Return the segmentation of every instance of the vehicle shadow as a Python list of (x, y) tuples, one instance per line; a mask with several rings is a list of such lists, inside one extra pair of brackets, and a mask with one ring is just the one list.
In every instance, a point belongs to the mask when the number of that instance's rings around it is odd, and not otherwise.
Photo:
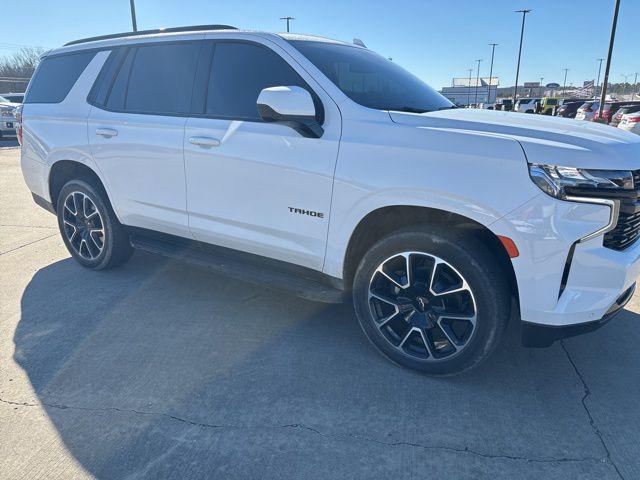
[[(528, 350), (518, 346), (517, 331), (513, 327), (495, 355), (479, 368), (454, 378), (434, 379), (392, 365), (380, 356), (362, 335), (350, 305), (316, 304), (138, 252), (130, 262), (119, 270), (97, 273), (83, 269), (67, 258), (36, 272), (21, 299), (21, 318), (14, 335), (15, 359), (25, 371), (42, 406), (69, 452), (96, 478), (150, 477), (159, 478), (351, 477), (355, 471), (362, 477), (395, 475), (416, 449), (424, 449), (414, 466), (439, 456), (459, 464), (454, 455), (470, 455), (473, 468), (491, 468), (492, 456), (503, 455), (549, 461), (562, 458), (595, 459), (584, 466), (587, 477), (602, 474), (603, 448), (589, 423), (581, 401), (585, 389), (561, 345), (543, 350)], [(627, 311), (599, 332), (566, 343), (576, 363), (583, 362), (597, 383), (589, 386), (604, 408), (638, 399), (638, 315)], [(627, 410), (627, 425), (638, 425), (638, 408)], [(623, 379), (612, 371), (630, 375)], [(615, 351), (615, 355), (593, 355)]]

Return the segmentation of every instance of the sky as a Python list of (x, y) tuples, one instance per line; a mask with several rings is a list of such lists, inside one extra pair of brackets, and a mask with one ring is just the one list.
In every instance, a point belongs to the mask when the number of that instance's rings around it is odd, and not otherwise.
[[(242, 0), (136, 0), (138, 29), (220, 23), (245, 28), (279, 32), (286, 28), (280, 17), (292, 15), (291, 32), (319, 35), (347, 41), (359, 38), (370, 48), (400, 64), (437, 89), (451, 84), (452, 77), (466, 77), (471, 67), (476, 74), (477, 59), (481, 59), (480, 76), (488, 76), (491, 57), (490, 43), (497, 43), (493, 75), (500, 77), (501, 86), (512, 86), (514, 82), (521, 22), (521, 15), (514, 10), (525, 8), (534, 10), (527, 17), (519, 84), (526, 81), (564, 82), (564, 68), (568, 68), (567, 84), (581, 85), (584, 80), (594, 79), (598, 71), (598, 59), (607, 55), (614, 0), (338, 0), (304, 1)], [(0, 55), (10, 54), (21, 45), (54, 48), (74, 39), (131, 30), (129, 0), (21, 0), (10, 4), (9, 21), (4, 21), (0, 41)], [(640, 0), (622, 0), (609, 82), (620, 82), (628, 75), (640, 72), (640, 44), (638, 36), (638, 20), (640, 16)]]

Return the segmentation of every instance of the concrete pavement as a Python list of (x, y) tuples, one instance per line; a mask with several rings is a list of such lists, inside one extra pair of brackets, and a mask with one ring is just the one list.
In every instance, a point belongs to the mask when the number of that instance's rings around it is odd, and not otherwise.
[(351, 307), (317, 304), (222, 277), (173, 261), (138, 253), (124, 267), (108, 272), (89, 272), (71, 261), (57, 232), (55, 217), (34, 205), (20, 175), (18, 150), (0, 141), (0, 478), (219, 478), (230, 479), (265, 478), (470, 478), (527, 478), (640, 479), (640, 307), (637, 296), (617, 319), (599, 331), (541, 350), (520, 348), (513, 327), (495, 355), (481, 367), (453, 379), (432, 379), (390, 364), (370, 346), (358, 326)]

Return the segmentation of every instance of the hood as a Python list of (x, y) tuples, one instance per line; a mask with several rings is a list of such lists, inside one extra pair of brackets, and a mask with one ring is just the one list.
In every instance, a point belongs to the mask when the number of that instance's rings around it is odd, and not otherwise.
[(423, 128), (452, 131), (469, 134), (500, 136), (515, 139), (521, 144), (530, 163), (543, 163), (555, 165), (599, 169), (612, 169), (635, 170), (640, 169), (640, 136), (608, 125), (550, 116), (498, 111), (459, 108), (455, 109), (417, 114), (398, 112), (388, 112), (395, 123)]

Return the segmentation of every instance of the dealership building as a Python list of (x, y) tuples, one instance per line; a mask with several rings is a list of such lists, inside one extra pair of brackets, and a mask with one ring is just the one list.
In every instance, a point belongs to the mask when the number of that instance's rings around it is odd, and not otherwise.
[(473, 78), (453, 78), (451, 86), (443, 87), (440, 93), (455, 104), (464, 106), (477, 103), (492, 103), (496, 101), (497, 93), (499, 82), (498, 77), (484, 77), (477, 80), (474, 76)]

